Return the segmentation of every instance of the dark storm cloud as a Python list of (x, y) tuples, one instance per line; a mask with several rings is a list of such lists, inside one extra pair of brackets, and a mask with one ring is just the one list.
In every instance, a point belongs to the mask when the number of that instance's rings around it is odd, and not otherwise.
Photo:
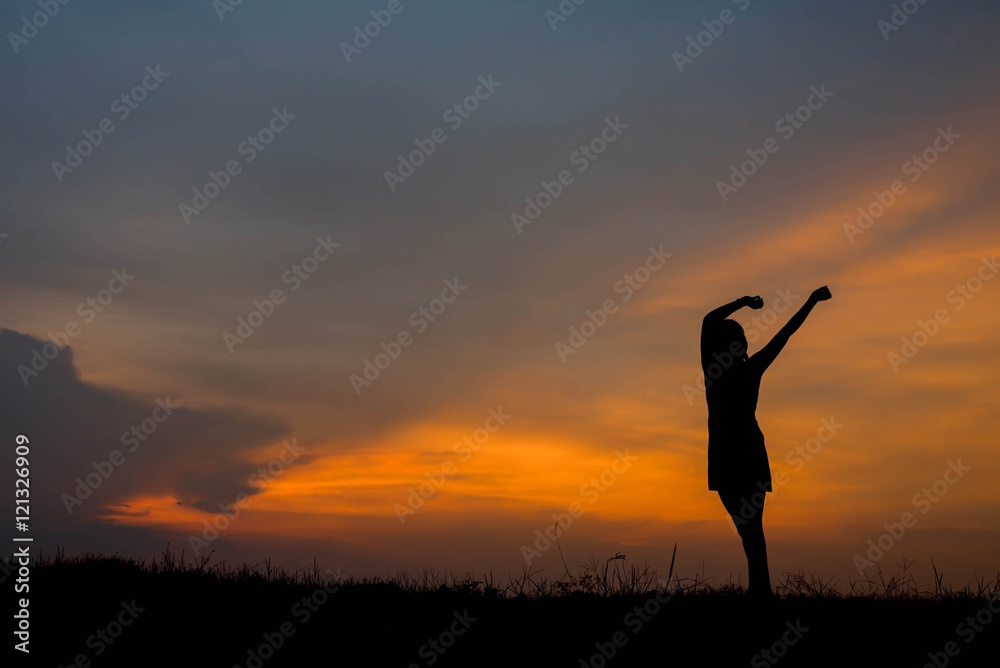
[[(196, 508), (215, 509), (219, 503), (232, 504), (239, 493), (255, 494), (259, 489), (246, 480), (256, 469), (247, 452), (290, 437), (290, 428), (280, 420), (235, 410), (206, 410), (185, 406), (180, 396), (168, 393), (156, 398), (137, 397), (82, 381), (74, 365), (72, 348), (61, 348), (53, 359), (34, 358), (33, 350), (51, 357), (56, 351), (47, 342), (5, 328), (0, 331), (0, 394), (3, 398), (0, 420), (9, 443), (21, 432), (31, 438), (32, 505), (38, 525), (46, 529), (89, 520), (109, 507), (136, 495), (168, 495)], [(64, 496), (76, 497), (77, 503)]]

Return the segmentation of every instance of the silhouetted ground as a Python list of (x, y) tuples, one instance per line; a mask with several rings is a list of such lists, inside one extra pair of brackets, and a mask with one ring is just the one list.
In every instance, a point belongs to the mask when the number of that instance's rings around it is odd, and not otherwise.
[[(1000, 653), (1000, 604), (996, 583), (981, 583), (963, 592), (920, 593), (898, 578), (868, 588), (869, 597), (849, 597), (832, 593), (823, 583), (792, 576), (782, 585), (783, 595), (763, 609), (732, 586), (713, 589), (701, 583), (674, 579), (665, 594), (652, 573), (623, 567), (615, 560), (596, 566), (572, 583), (546, 583), (530, 575), (502, 586), (468, 580), (442, 587), (435, 576), (417, 580), (403, 576), (391, 582), (335, 580), (318, 568), (292, 575), (265, 567), (217, 568), (181, 566), (169, 555), (152, 565), (109, 556), (50, 560), (33, 568), (31, 599), (32, 638), (30, 664), (17, 652), (17, 665), (72, 666), (209, 666), (251, 668), (282, 666), (542, 666), (549, 667), (612, 666), (997, 666)], [(945, 654), (950, 641), (953, 656)]]

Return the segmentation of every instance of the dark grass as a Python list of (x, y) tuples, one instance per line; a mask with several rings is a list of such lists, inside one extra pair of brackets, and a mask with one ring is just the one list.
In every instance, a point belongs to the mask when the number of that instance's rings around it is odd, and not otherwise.
[[(989, 612), (988, 603), (1000, 594), (1000, 579), (983, 579), (957, 590), (947, 587), (940, 573), (929, 587), (917, 587), (905, 561), (891, 575), (880, 572), (866, 581), (843, 584), (800, 572), (778, 579), (775, 600), (763, 603), (748, 599), (739, 581), (714, 584), (703, 577), (681, 578), (672, 569), (662, 576), (647, 568), (629, 564), (622, 555), (588, 562), (575, 576), (567, 569), (558, 580), (527, 569), (519, 577), (495, 578), (492, 574), (459, 576), (431, 570), (388, 577), (343, 578), (314, 564), (291, 572), (269, 563), (233, 566), (206, 558), (193, 562), (167, 549), (157, 561), (94, 555), (40, 558), (31, 570), (32, 665), (70, 666), (83, 654), (92, 666), (248, 666), (248, 649), (256, 650), (284, 624), (295, 632), (265, 659), (250, 666), (702, 666), (933, 666), (932, 654), (940, 666), (1000, 666), (1000, 615)], [(143, 611), (108, 645), (96, 637), (133, 600)], [(782, 657), (769, 661), (759, 653), (783, 638), (795, 639)], [(959, 634), (958, 625), (979, 613), (980, 632)], [(447, 648), (451, 623), (464, 630)], [(958, 656), (943, 654), (950, 641)], [(432, 649), (429, 641), (437, 639), (443, 654)], [(312, 611), (302, 603), (315, 595)], [(799, 625), (798, 638), (788, 629)]]

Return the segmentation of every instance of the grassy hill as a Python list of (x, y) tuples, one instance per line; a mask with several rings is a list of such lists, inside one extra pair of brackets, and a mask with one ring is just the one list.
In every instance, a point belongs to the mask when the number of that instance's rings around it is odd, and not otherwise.
[(251, 566), (186, 562), (168, 551), (153, 563), (110, 555), (43, 559), (32, 568), (32, 639), (30, 664), (18, 652), (18, 665), (81, 666), (209, 666), (251, 668), (282, 666), (570, 666), (925, 666), (996, 666), (1000, 647), (1000, 583), (986, 580), (954, 592), (940, 583), (926, 591), (915, 587), (906, 569), (837, 591), (833, 583), (798, 574), (787, 575), (776, 587), (776, 600), (763, 603), (748, 599), (737, 583), (718, 585), (629, 566), (622, 555), (588, 564), (579, 574), (554, 581), (529, 572), (500, 582), (489, 576), (456, 578), (433, 572), (384, 578), (355, 579), (317, 565), (291, 574), (268, 563)]

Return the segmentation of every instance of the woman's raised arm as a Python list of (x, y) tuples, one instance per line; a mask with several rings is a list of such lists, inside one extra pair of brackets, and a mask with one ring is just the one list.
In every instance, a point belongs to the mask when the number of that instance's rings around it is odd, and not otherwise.
[(720, 321), (726, 318), (733, 313), (742, 308), (748, 306), (754, 309), (759, 309), (763, 307), (763, 301), (761, 297), (757, 296), (751, 297), (745, 296), (719, 307), (708, 313), (704, 318), (703, 322), (706, 323), (714, 321)]
[(797, 331), (813, 308), (818, 302), (827, 300), (831, 298), (831, 294), (828, 288), (825, 286), (814, 291), (803, 306), (789, 320), (762, 349), (749, 358), (748, 362), (758, 365), (761, 373), (767, 369), (781, 351), (793, 333)]

